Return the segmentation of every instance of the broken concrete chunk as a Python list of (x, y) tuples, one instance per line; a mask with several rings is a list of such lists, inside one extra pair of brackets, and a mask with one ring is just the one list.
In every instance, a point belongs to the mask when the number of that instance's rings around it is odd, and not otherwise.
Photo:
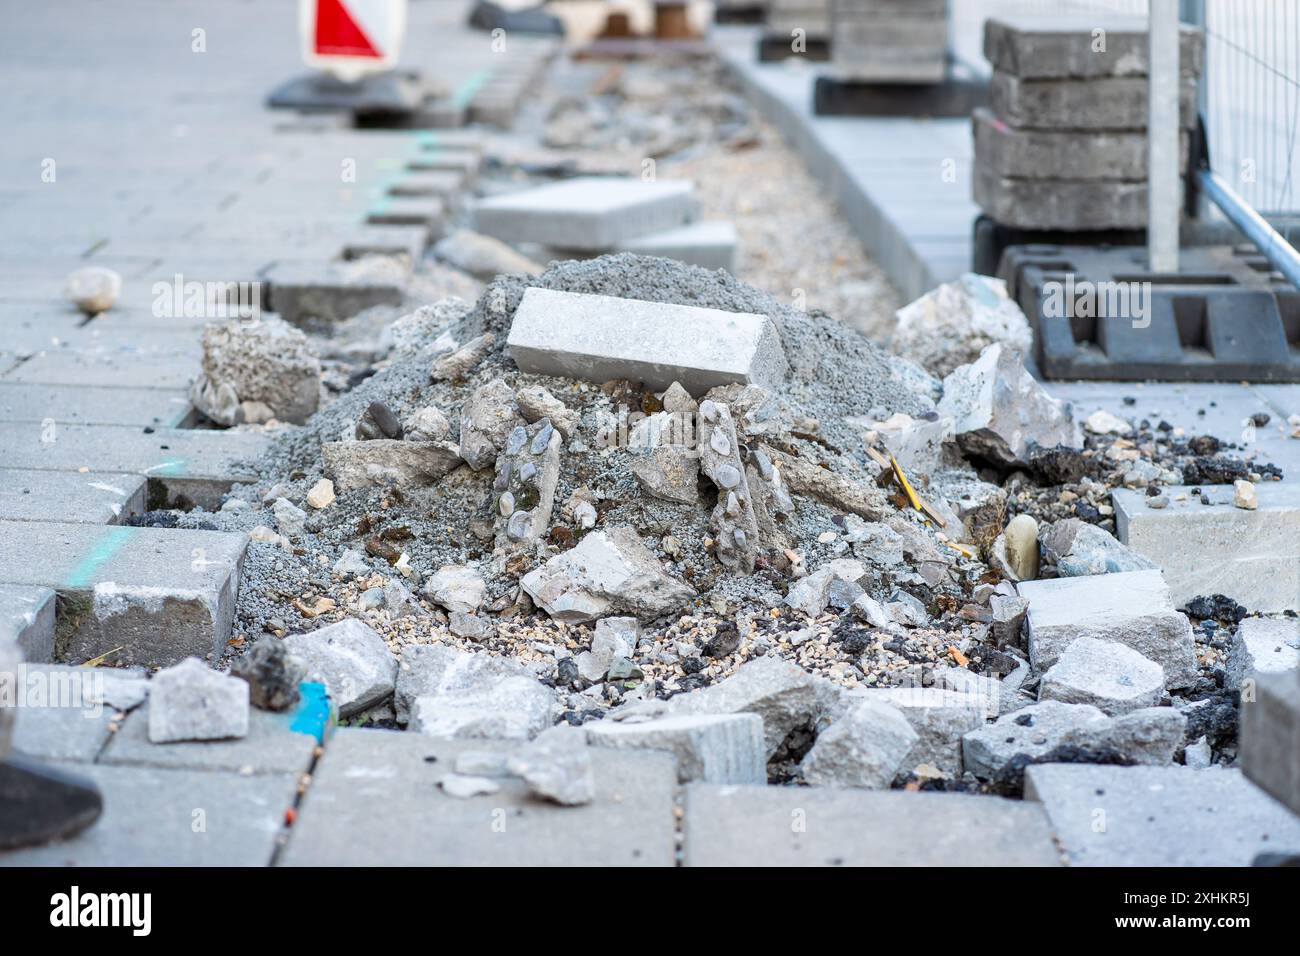
[(493, 492), (495, 499), (496, 547), (506, 549), (529, 548), (547, 533), (552, 515), (555, 490), (559, 479), (562, 437), (547, 418), (530, 426), (516, 425), (506, 439), (504, 450), (497, 460)]
[(383, 702), (393, 693), (397, 669), (397, 661), (380, 635), (360, 620), (350, 618), (311, 632), (290, 635), (284, 639), (285, 648), (303, 661), (307, 669), (308, 679), (324, 683), (332, 700), (336, 703), (340, 717), (348, 717)]
[(242, 680), (213, 671), (197, 658), (188, 658), (175, 665), (158, 672), (150, 682), (149, 739), (154, 743), (242, 738), (247, 735), (249, 722), (249, 684)]
[(883, 421), (877, 421), (866, 418), (852, 418), (849, 422), (863, 428), (869, 437), (873, 435), (880, 440), (910, 478), (919, 475), (930, 475), (939, 468), (942, 460), (944, 443), (954, 436), (954, 425), (952, 419), (937, 415), (933, 420), (913, 418), (903, 413), (898, 413)]
[(928, 764), (956, 779), (962, 775), (962, 736), (968, 732), (985, 725), (986, 702), (980, 696), (934, 687), (900, 687), (895, 688), (877, 688), (853, 693), (852, 699), (876, 700), (897, 708), (917, 734), (917, 740), (902, 762), (899, 771), (906, 774), (922, 764)]
[(800, 771), (805, 782), (814, 786), (837, 786), (887, 790), (901, 769), (905, 759), (919, 741), (918, 735), (898, 709), (882, 701), (866, 699), (854, 703), (851, 709), (819, 734), (812, 748), (800, 763)]
[(1124, 546), (1104, 529), (1077, 518), (1070, 518), (1046, 525), (1039, 534), (1044, 556), (1056, 566), (1062, 577), (1090, 575), (1152, 569), (1157, 566), (1148, 559)]
[(767, 316), (611, 297), (528, 288), (517, 308), (506, 347), (522, 371), (599, 382), (620, 379), (642, 382), (649, 388), (662, 389), (677, 381), (693, 394), (701, 394), (713, 386), (735, 382), (778, 385), (784, 381), (788, 367), (776, 327)]
[(646, 454), (632, 456), (629, 468), (641, 488), (648, 494), (659, 499), (692, 505), (699, 501), (699, 453), (682, 445), (657, 445)]
[(833, 685), (809, 674), (800, 666), (772, 655), (754, 659), (743, 664), (729, 677), (714, 685), (674, 697), (668, 703), (667, 712), (671, 715), (752, 713), (762, 717), (767, 759), (771, 758), (794, 730), (812, 728), (838, 703), (839, 695)]
[(516, 399), (520, 413), (527, 423), (535, 423), (544, 418), (549, 420), (567, 442), (574, 435), (580, 422), (580, 415), (566, 406), (548, 390), (541, 386), (531, 386), (517, 390)]
[(458, 381), (466, 377), (470, 371), (479, 365), (491, 350), (495, 340), (491, 333), (484, 333), (446, 355), (439, 357), (433, 364), (431, 371), (431, 379), (436, 382), (441, 381)]
[(557, 726), (546, 731), (507, 760), (507, 770), (524, 781), (532, 795), (566, 806), (576, 806), (590, 803), (595, 797), (595, 784), (590, 753), (586, 745), (586, 737), (581, 729), (564, 726)]
[[(589, 653), (591, 661), (587, 669), (599, 671), (599, 675), (589, 680), (597, 680), (604, 677), (618, 658), (630, 659), (635, 649), (640, 635), (639, 622), (635, 617), (609, 617), (597, 621)], [(579, 666), (581, 673), (584, 664), (580, 661)]]
[(597, 721), (584, 726), (590, 746), (620, 749), (644, 749), (671, 752), (674, 756), (680, 783), (695, 781), (720, 784), (766, 784), (766, 753), (762, 720), (755, 713), (744, 714), (671, 716), (644, 722)]
[(346, 492), (373, 485), (400, 487), (433, 484), (462, 463), (457, 446), (446, 442), (411, 442), (400, 440), (380, 439), (370, 441), (324, 442), (321, 446), (324, 470), (333, 481), (337, 491)]
[(739, 440), (728, 406), (706, 399), (699, 407), (699, 438), (700, 470), (718, 487), (718, 501), (711, 515), (710, 526), (714, 533), (715, 551), (720, 562), (729, 569), (752, 573), (761, 546), (753, 496), (740, 454)]
[(1064, 746), (1077, 746), (1105, 755), (1116, 755), (1123, 760), (1137, 764), (1163, 766), (1171, 763), (1176, 752), (1184, 744), (1187, 719), (1184, 714), (1170, 707), (1152, 707), (1135, 710), (1097, 723), (1091, 723), (1066, 732), (1059, 743)]
[(1039, 690), (1039, 700), (1057, 700), (1068, 703), (1086, 703), (1097, 707), (1107, 714), (1113, 716), (1156, 705), (1164, 694), (1164, 675), (1161, 667), (1130, 648), (1118, 643), (1083, 637), (1070, 644), (1051, 668), (1043, 675)]
[(409, 720), (408, 729), (434, 737), (530, 739), (553, 724), (554, 693), (516, 663), (487, 653), (471, 653), (446, 645), (419, 645), (405, 648), (397, 677), (394, 705), (398, 720)]
[(1016, 756), (1022, 754), (1032, 759), (1047, 753), (1059, 745), (1068, 732), (1107, 723), (1107, 717), (1098, 709), (1090, 705), (1045, 701), (999, 717), (993, 724), (970, 731), (963, 738), (963, 754), (964, 768), (982, 779), (992, 779)]
[(499, 239), (461, 228), (437, 242), (433, 251), (437, 257), (464, 271), (481, 278), (491, 279), (501, 274), (515, 274), (538, 275), (544, 268)]
[(321, 367), (318, 359), (312, 352), (303, 333), (275, 316), (264, 316), (256, 321), (235, 320), (205, 325), (202, 338), (203, 355), (201, 372), (191, 388), (191, 400), (200, 411), (219, 424), (234, 425), (243, 420), (235, 411), (241, 402), (259, 402), (267, 405), (276, 419), (302, 425), (317, 409), (319, 404)]
[(1052, 397), (1025, 369), (1020, 354), (1004, 346), (996, 344), (986, 347), (974, 363), (959, 367), (944, 379), (943, 395), (938, 407), (939, 414), (953, 418), (958, 443), (967, 454), (1005, 466), (1025, 465), (1032, 449), (1060, 446), (1082, 448), (1081, 434), (1067, 405)]
[(1019, 594), (1030, 602), (1025, 635), (1032, 665), (1040, 672), (1047, 671), (1073, 642), (1084, 636), (1126, 645), (1164, 669), (1167, 688), (1189, 687), (1198, 677), (1191, 626), (1186, 617), (1174, 609), (1160, 570), (1148, 570), (1027, 582), (1018, 585)]
[(502, 379), (496, 379), (476, 389), (462, 407), (461, 414), (459, 455), (475, 472), (495, 463), (499, 452), (505, 447), (507, 438), (515, 427), (522, 424), (515, 401), (514, 391)]
[(1247, 617), (1239, 623), (1228, 657), (1226, 685), (1232, 689), (1240, 689), (1244, 681), (1257, 679), (1263, 675), (1300, 671), (1300, 619)]
[(445, 565), (427, 579), (422, 592), (435, 603), (451, 612), (475, 613), (481, 606), (487, 594), (486, 582), (477, 570), (464, 565)]
[(558, 621), (581, 622), (621, 612), (649, 619), (677, 610), (696, 595), (692, 588), (665, 573), (654, 556), (631, 527), (617, 526), (606, 530), (591, 532), (575, 547), (554, 557), (525, 576), (521, 582), (522, 587), (537, 604)]
[(300, 697), (299, 685), (306, 679), (306, 666), (304, 661), (292, 654), (280, 639), (267, 635), (258, 639), (249, 650), (232, 664), (230, 674), (248, 683), (250, 701), (253, 706), (267, 711), (284, 711), (295, 705)]
[(996, 594), (989, 598), (989, 608), (991, 616), (990, 625), (995, 644), (1000, 647), (1012, 646), (1019, 647), (1023, 644), (1021, 633), (1029, 605), (1028, 601), (1020, 597)]
[(897, 511), (888, 501), (885, 492), (875, 484), (850, 480), (812, 462), (786, 454), (763, 444), (759, 450), (771, 461), (789, 491), (813, 498), (843, 513), (856, 515), (871, 521), (877, 521), (893, 514)]
[(281, 497), (275, 500), (272, 509), (279, 532), (292, 540), (301, 537), (304, 533), (307, 514), (303, 509), (299, 508), (285, 498)]
[(1020, 307), (1008, 295), (1005, 281), (968, 272), (955, 281), (940, 285), (895, 313), (896, 324), (891, 344), (894, 352), (917, 363), (941, 379), (960, 366), (976, 362), (984, 348), (993, 344), (1001, 344), (1025, 354), (1031, 349), (1032, 334), (1028, 321)]
[[(829, 602), (834, 582), (856, 582), (868, 574), (862, 562), (850, 559), (837, 559), (831, 561), (792, 584), (787, 592), (785, 603), (811, 617), (820, 616)], [(856, 594), (853, 600), (859, 600)]]
[(450, 436), (451, 426), (446, 416), (434, 406), (427, 406), (416, 410), (403, 421), (402, 426), (405, 439), (412, 442), (443, 442)]

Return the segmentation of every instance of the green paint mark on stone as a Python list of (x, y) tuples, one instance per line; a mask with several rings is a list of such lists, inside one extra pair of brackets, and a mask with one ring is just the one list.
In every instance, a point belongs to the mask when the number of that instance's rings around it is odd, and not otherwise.
[(100, 568), (110, 560), (138, 530), (129, 526), (109, 526), (86, 554), (73, 568), (63, 583), (63, 587), (71, 589), (85, 587), (91, 584)]

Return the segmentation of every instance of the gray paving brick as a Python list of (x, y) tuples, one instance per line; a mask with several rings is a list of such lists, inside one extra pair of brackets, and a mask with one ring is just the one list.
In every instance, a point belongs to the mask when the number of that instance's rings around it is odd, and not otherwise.
[[(994, 68), (1025, 78), (1058, 79), (1070, 77), (1129, 76), (1145, 77), (1148, 70), (1148, 48), (1147, 25), (1145, 17), (1126, 17), (1053, 11), (1050, 16), (1003, 16), (985, 20), (983, 51)], [(1180, 30), (1180, 67), (1184, 76), (1199, 74), (1202, 64), (1204, 42), (1200, 31), (1185, 24)], [(1100, 51), (1094, 39), (1098, 30), (1104, 31), (1105, 47)]]
[(51, 587), (60, 593), (58, 659), (77, 663), (112, 651), (112, 664), (163, 666), (187, 657), (221, 653), (228, 638), (246, 542), (245, 535), (216, 532), (46, 522), (0, 521), (0, 579), (7, 583)]
[(303, 774), (310, 769), (316, 739), (312, 734), (295, 731), (293, 727), (300, 716), (295, 708), (285, 713), (273, 713), (251, 708), (249, 714), (249, 731), (246, 737), (232, 740), (198, 741), (157, 744), (150, 742), (148, 734), (148, 715), (149, 703), (144, 704), (129, 715), (99, 758), (102, 764), (144, 766), (164, 768), (239, 772), (247, 774)]
[(1025, 799), (1043, 803), (1056, 836), (1074, 866), (1247, 866), (1261, 852), (1300, 853), (1300, 820), (1234, 769), (1214, 768), (1203, 770), (1179, 766), (1161, 767), (1046, 764), (1026, 768)]
[(1271, 612), (1300, 609), (1300, 488), (1287, 482), (1263, 482), (1256, 485), (1257, 509), (1252, 511), (1233, 507), (1233, 486), (1201, 486), (1200, 491), (1211, 503), (1206, 504), (1186, 486), (1168, 488), (1169, 507), (1157, 510), (1147, 507), (1145, 492), (1119, 489), (1113, 492), (1117, 538), (1161, 567), (1176, 607), (1199, 595), (1224, 594), (1254, 611)]
[(384, 225), (380, 226), (362, 225), (350, 232), (343, 243), (341, 254), (345, 260), (357, 259), (369, 255), (388, 255), (405, 254), (414, 262), (420, 259), (428, 245), (428, 230), (420, 226)]
[(300, 326), (317, 322), (329, 323), (347, 319), (374, 305), (399, 305), (403, 299), (402, 287), (394, 281), (361, 279), (354, 278), (343, 269), (327, 264), (288, 261), (278, 263), (266, 273), (265, 278), (269, 285), (268, 305), (286, 321)]
[(788, 369), (778, 334), (770, 320), (763, 316), (611, 297), (529, 288), (516, 311), (507, 343), (511, 356), (523, 371), (568, 376), (596, 382), (624, 377), (661, 390), (676, 381), (696, 396), (717, 385), (739, 382), (773, 385), (783, 380)]
[(101, 753), (113, 732), (112, 728), (118, 718), (118, 708), (104, 702), (96, 692), (93, 682), (103, 669), (59, 666), (26, 665), (23, 678), (30, 700), (16, 711), (13, 747), (18, 753), (43, 761), (93, 762)]
[(683, 180), (666, 180), (647, 182), (636, 179), (584, 177), (483, 199), (474, 206), (473, 215), (476, 230), (509, 242), (535, 242), (558, 248), (599, 251), (613, 248), (623, 241), (682, 226), (695, 217), (696, 205), (691, 182)]
[(1044, 813), (1033, 805), (996, 797), (938, 793), (879, 792), (839, 789), (692, 784), (685, 789), (685, 865), (692, 866), (1050, 866), (1060, 863)]
[(193, 410), (186, 390), (171, 390), (148, 388), (126, 388), (106, 386), (62, 386), (0, 381), (0, 422), (41, 422), (51, 418), (57, 423), (92, 425), (129, 425), (168, 428), (177, 427), (190, 418)]
[(1240, 749), (1242, 767), (1249, 778), (1274, 797), (1288, 805), (1295, 813), (1300, 814), (1300, 673), (1293, 671), (1259, 675), (1252, 693), (1244, 688), (1241, 706)]
[(13, 468), (62, 471), (85, 469), (141, 474), (151, 479), (151, 504), (158, 504), (164, 496), (173, 503), (183, 498), (211, 510), (219, 506), (222, 495), (233, 482), (254, 480), (255, 474), (248, 463), (260, 456), (268, 441), (265, 435), (249, 432), (157, 428), (150, 434), (137, 427), (68, 425), (57, 424), (53, 441), (42, 441), (43, 426), (39, 423), (0, 422), (0, 448), (6, 449), (6, 464)]
[(427, 228), (431, 235), (440, 235), (445, 226), (447, 214), (446, 204), (440, 199), (432, 196), (422, 197), (381, 197), (373, 202), (366, 214), (366, 222), (376, 225), (397, 225), (420, 226)]
[(55, 595), (52, 589), (44, 587), (0, 584), (0, 641), (15, 641), (22, 650), (24, 660), (41, 662), (53, 660), (55, 637)]
[(6, 381), (69, 386), (118, 386), (175, 390), (186, 388), (198, 372), (201, 351), (198, 336), (189, 331), (163, 336), (143, 330), (115, 326), (111, 332), (95, 336), (88, 328), (80, 330), (59, 347), (42, 349), (6, 375)]
[(734, 273), (737, 241), (734, 224), (726, 221), (704, 221), (624, 241), (618, 249), (642, 255), (664, 257), (710, 269), (722, 269)]
[(76, 771), (90, 777), (103, 790), (105, 810), (99, 821), (69, 840), (0, 854), (0, 866), (264, 866), (270, 863), (287, 811), (293, 806), (297, 781), (287, 776), (242, 776), (234, 773), (91, 765), (77, 765)]
[(0, 468), (0, 520), (67, 521), (95, 524), (118, 524), (130, 516), (144, 513), (146, 501), (146, 480), (139, 475), (91, 472), (87, 473), (41, 471)]
[(465, 187), (465, 176), (454, 170), (426, 170), (406, 172), (396, 177), (385, 188), (386, 195), (398, 197), (413, 197), (432, 196), (441, 198), (449, 208), (457, 204)]
[(335, 733), (316, 768), (281, 862), (288, 865), (501, 865), (518, 866), (609, 865), (672, 866), (674, 851), (673, 795), (676, 775), (669, 755), (592, 750), (596, 795), (591, 805), (562, 807), (531, 798), (520, 781), (501, 777), (498, 793), (465, 799), (447, 796), (436, 783), (452, 769), (457, 753), (503, 749), (507, 745), (490, 741), (443, 741), (406, 733), (342, 728)]

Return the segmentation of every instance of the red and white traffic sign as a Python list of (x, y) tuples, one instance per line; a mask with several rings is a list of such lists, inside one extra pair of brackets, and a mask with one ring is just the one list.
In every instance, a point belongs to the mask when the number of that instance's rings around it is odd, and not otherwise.
[(397, 60), (406, 25), (406, 0), (300, 0), (300, 31), (305, 62), (312, 67), (323, 69), (347, 81), (353, 81), (365, 74), (391, 69)]

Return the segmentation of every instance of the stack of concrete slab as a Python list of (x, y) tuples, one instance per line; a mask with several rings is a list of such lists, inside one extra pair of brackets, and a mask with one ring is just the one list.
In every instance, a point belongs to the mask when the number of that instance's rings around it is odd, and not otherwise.
[[(1005, 226), (1026, 229), (1080, 231), (1144, 228), (1146, 220), (1148, 42), (1144, 18), (1097, 19), (1053, 14), (1050, 18), (991, 19), (985, 22), (984, 51), (994, 70), (990, 86), (990, 108), (974, 110), (974, 199), (993, 220)], [(1187, 131), (1195, 124), (1196, 79), (1202, 68), (1203, 42), (1201, 31), (1185, 25), (1180, 34), (1180, 124), (1183, 130), (1183, 165), (1187, 160)]]
[(834, 38), (831, 53), (831, 76), (843, 82), (902, 84), (933, 84), (942, 82), (945, 76), (947, 41), (947, 0), (832, 0), (830, 7), (830, 28)]
[(629, 178), (583, 177), (483, 199), (474, 207), (474, 229), (507, 242), (538, 244), (561, 259), (625, 251), (670, 258), (708, 268), (734, 270), (735, 230), (730, 222), (696, 221), (697, 207), (693, 184), (684, 180), (647, 181)]

